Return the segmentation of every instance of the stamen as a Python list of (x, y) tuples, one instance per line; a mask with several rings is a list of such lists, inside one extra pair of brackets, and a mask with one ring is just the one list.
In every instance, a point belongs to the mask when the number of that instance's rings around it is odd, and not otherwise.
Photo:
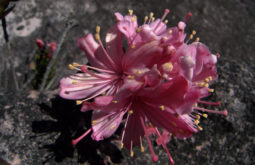
[(135, 16), (133, 16), (131, 20), (132, 22), (136, 21), (137, 17)]
[(219, 111), (207, 109), (198, 107), (195, 107), (197, 108), (193, 108), (199, 110), (203, 112), (205, 112), (217, 114), (221, 114), (227, 116), (228, 113), (227, 110)]
[(76, 139), (72, 140), (72, 145), (75, 146), (76, 146), (76, 144), (86, 136), (91, 132), (91, 127), (90, 129), (86, 131), (86, 132)]
[(187, 23), (190, 18), (192, 15), (191, 11), (190, 13), (189, 11), (186, 17), (184, 22)]
[(141, 152), (144, 152), (144, 148), (142, 142), (142, 137), (140, 135), (140, 146)]
[(114, 62), (109, 55), (105, 49), (100, 38), (100, 34), (99, 36), (100, 30), (100, 26), (96, 26), (96, 32), (95, 36), (96, 40), (100, 43), (99, 44), (103, 51), (108, 61), (109, 61), (113, 68), (116, 68), (116, 66)]
[(131, 139), (131, 143), (130, 146), (131, 144), (130, 149), (130, 156), (133, 157), (134, 155), (133, 148), (132, 150), (133, 146), (133, 141)]
[(121, 141), (121, 143), (120, 148), (123, 149), (124, 145)]
[(165, 20), (164, 23), (167, 24), (168, 22), (168, 20)]
[(116, 127), (113, 125), (109, 128), (112, 130)]
[(201, 126), (197, 126), (197, 127), (199, 130), (200, 131), (204, 130), (203, 129)]
[(73, 66), (76, 67), (80, 66), (78, 63), (74, 62), (73, 61)]
[(147, 132), (146, 129), (143, 118), (141, 117), (143, 116), (140, 116), (140, 120), (145, 133), (145, 137), (149, 147), (151, 154), (153, 163), (154, 161), (155, 163), (158, 159), (158, 156), (156, 155), (154, 151), (150, 140)]
[(220, 100), (219, 102), (210, 102), (199, 100), (198, 103), (200, 103), (210, 105), (220, 106), (221, 104)]
[(195, 42), (199, 42), (200, 38), (198, 36), (195, 41)]
[(214, 92), (214, 89), (210, 89), (207, 91), (211, 92)]
[(111, 101), (114, 103), (118, 103), (118, 101), (116, 100)]
[(162, 17), (157, 25), (153, 31), (155, 32), (160, 25), (162, 21), (163, 23), (163, 21), (167, 15), (170, 11), (169, 9), (165, 9), (164, 13)]
[(138, 33), (142, 30), (139, 26), (136, 31)]

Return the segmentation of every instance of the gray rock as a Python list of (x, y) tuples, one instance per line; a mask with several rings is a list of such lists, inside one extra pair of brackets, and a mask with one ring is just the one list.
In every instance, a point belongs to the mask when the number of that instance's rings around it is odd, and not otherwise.
[[(255, 2), (251, 0), (243, 0), (241, 5), (238, 0), (223, 1), (219, 0), (210, 1), (206, 0), (164, 0), (160, 1), (154, 0), (143, 0), (139, 1), (131, 0), (112, 0), (104, 1), (80, 0), (72, 1), (64, 0), (60, 1), (40, 0), (20, 0), (16, 5), (15, 10), (6, 17), (11, 48), (13, 55), (13, 65), (20, 76), (18, 77), (20, 84), (25, 81), (24, 76), (29, 70), (26, 60), (36, 48), (35, 39), (40, 38), (46, 41), (57, 41), (64, 29), (68, 17), (72, 14), (74, 18), (80, 25), (69, 32), (59, 56), (68, 55), (57, 64), (59, 73), (66, 75), (70, 73), (66, 67), (68, 63), (75, 61), (87, 61), (84, 55), (76, 46), (76, 39), (88, 32), (95, 33), (95, 25), (100, 25), (104, 36), (106, 31), (115, 21), (113, 13), (117, 11), (127, 14), (127, 9), (133, 9), (141, 23), (144, 17), (152, 10), (157, 18), (161, 16), (165, 8), (169, 8), (171, 12), (168, 17), (168, 26), (175, 26), (179, 20), (184, 20), (187, 12), (191, 11), (193, 15), (188, 23), (186, 32), (190, 33), (194, 28), (196, 30), (201, 42), (205, 43), (214, 53), (219, 52), (221, 56), (218, 65), (219, 80), (213, 85), (215, 92), (208, 100), (222, 101), (223, 105), (218, 109), (228, 109), (229, 116), (225, 117), (211, 114), (207, 119), (201, 119), (201, 126), (205, 129), (187, 140), (180, 140), (173, 138), (167, 145), (174, 159), (177, 164), (215, 164), (219, 165), (232, 164), (243, 164), (250, 165), (255, 164), (255, 124), (254, 120), (255, 116), (255, 43)], [(0, 89), (0, 157), (11, 164), (93, 164), (169, 164), (167, 156), (162, 147), (154, 147), (159, 156), (159, 162), (152, 163), (148, 148), (145, 145), (145, 152), (141, 153), (137, 147), (133, 159), (129, 155), (129, 151), (125, 150), (120, 151), (118, 144), (119, 130), (113, 137), (102, 142), (94, 142), (88, 136), (74, 149), (71, 144), (71, 139), (80, 135), (89, 127), (90, 119), (90, 113), (81, 113), (73, 101), (67, 101), (57, 97), (57, 90), (45, 91), (40, 94), (27, 88), (19, 92), (13, 92), (14, 85), (10, 75), (8, 79), (8, 90)], [(7, 52), (3, 38), (3, 33), (1, 29), (0, 34), (0, 60), (6, 57)]]

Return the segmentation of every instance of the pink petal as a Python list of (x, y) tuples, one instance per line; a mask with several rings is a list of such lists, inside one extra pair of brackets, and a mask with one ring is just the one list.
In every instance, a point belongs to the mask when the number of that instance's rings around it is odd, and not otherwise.
[(103, 65), (103, 63), (97, 59), (96, 60), (95, 53), (96, 51), (99, 47), (98, 43), (95, 41), (93, 36), (90, 32), (87, 36), (79, 38), (77, 43), (79, 48), (85, 52), (89, 62), (91, 65), (99, 68), (103, 68), (106, 69), (105, 65)]

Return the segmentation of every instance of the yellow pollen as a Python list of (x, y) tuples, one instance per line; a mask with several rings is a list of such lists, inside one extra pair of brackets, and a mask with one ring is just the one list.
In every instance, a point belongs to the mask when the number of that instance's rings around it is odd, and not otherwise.
[(149, 17), (152, 18), (154, 14), (155, 13), (151, 12), (150, 13)]
[(200, 118), (200, 116), (198, 115), (196, 115), (196, 119), (199, 120)]
[(132, 17), (131, 21), (132, 19), (132, 22), (136, 21), (137, 17), (135, 16), (133, 17)]
[(148, 16), (145, 16), (144, 21), (145, 22), (148, 20)]
[(212, 80), (212, 76), (210, 76), (208, 77), (211, 82)]
[(139, 29), (138, 27), (136, 31), (138, 34), (141, 30), (140, 26)]
[(160, 108), (163, 112), (165, 109), (164, 105), (161, 105)]
[(73, 62), (73, 66), (75, 67), (79, 66), (79, 64), (75, 62)]
[(135, 45), (131, 45), (131, 48), (134, 49), (135, 47)]
[(172, 32), (171, 28), (168, 32), (169, 35), (172, 34), (173, 30)]
[(73, 70), (75, 67), (71, 64), (68, 65), (69, 69)]
[(173, 70), (173, 66), (171, 62), (167, 62), (169, 63), (166, 63), (162, 65), (163, 69), (167, 72), (171, 72)]
[(99, 35), (100, 31), (100, 26), (96, 26), (96, 33), (98, 33)]
[(208, 116), (208, 115), (204, 113), (204, 114), (201, 115), (205, 118), (209, 117)]
[(168, 22), (168, 20), (165, 20), (164, 23), (167, 24)]
[(113, 125), (109, 128), (112, 130), (116, 127)]
[(72, 84), (76, 85), (78, 82), (77, 81), (73, 81)]
[(133, 110), (129, 110), (128, 113), (129, 114), (133, 114)]
[(169, 38), (166, 36), (162, 38), (165, 40), (167, 40)]
[(77, 100), (76, 103), (78, 105), (82, 104), (84, 102), (81, 100)]
[(133, 10), (129, 9), (128, 11), (130, 16), (134, 15), (133, 14)]
[(209, 82), (210, 80), (211, 79), (207, 78), (206, 77), (205, 82)]
[(207, 83), (203, 86), (207, 88), (209, 87), (209, 84)]
[(194, 29), (192, 32), (192, 35), (195, 35), (196, 33), (196, 31)]
[(193, 105), (196, 107), (199, 105), (196, 103)]
[(204, 87), (205, 83), (204, 82), (200, 82), (202, 83), (199, 83), (199, 87)]
[(152, 17), (151, 19), (152, 23), (155, 19), (155, 17)]
[(198, 42), (199, 42), (200, 38), (198, 36), (195, 41)]
[(97, 120), (93, 120), (92, 122), (92, 126), (93, 125), (97, 124)]
[(130, 153), (131, 158), (132, 157), (134, 156), (134, 152), (132, 150)]
[(200, 126), (197, 126), (200, 132), (201, 131), (204, 129)]
[(122, 149), (124, 146), (125, 145), (121, 142), (120, 148)]
[(116, 100), (111, 101), (114, 103), (115, 103), (119, 102)]
[(97, 32), (95, 35), (95, 38), (96, 40), (100, 40), (100, 36)]
[(139, 70), (138, 69), (135, 73), (138, 75), (141, 75), (143, 73)]
[(144, 152), (144, 148), (145, 147), (141, 146), (141, 152)]
[(197, 125), (201, 122), (199, 120), (195, 120), (194, 123), (196, 125)]
[(134, 79), (134, 76), (130, 75), (128, 75), (127, 78), (130, 79)]
[(209, 92), (214, 92), (214, 89), (209, 89)]

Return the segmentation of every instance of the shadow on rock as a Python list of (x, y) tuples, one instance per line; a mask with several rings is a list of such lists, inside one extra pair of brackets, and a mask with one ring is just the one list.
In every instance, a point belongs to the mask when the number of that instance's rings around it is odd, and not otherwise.
[(35, 134), (39, 136), (43, 136), (50, 135), (55, 132), (60, 134), (57, 138), (54, 143), (44, 144), (48, 142), (44, 142), (42, 149), (46, 149), (49, 153), (48, 158), (45, 158), (44, 163), (47, 163), (50, 159), (55, 158), (55, 162), (60, 162), (67, 158), (74, 158), (76, 162), (82, 163), (88, 161), (92, 165), (102, 165), (116, 163), (120, 163), (123, 157), (119, 149), (113, 144), (111, 142), (114, 138), (107, 139), (103, 141), (98, 142), (91, 139), (90, 134), (77, 144), (76, 149), (77, 147), (78, 159), (75, 155), (75, 150), (71, 143), (72, 139), (76, 138), (84, 133), (87, 129), (91, 127), (91, 112), (85, 112), (87, 113), (80, 112), (80, 106), (77, 106), (74, 101), (64, 100), (58, 96), (51, 100), (52, 106), (43, 103), (39, 105), (43, 113), (50, 116), (56, 120), (48, 120), (34, 121), (32, 124), (32, 129)]

